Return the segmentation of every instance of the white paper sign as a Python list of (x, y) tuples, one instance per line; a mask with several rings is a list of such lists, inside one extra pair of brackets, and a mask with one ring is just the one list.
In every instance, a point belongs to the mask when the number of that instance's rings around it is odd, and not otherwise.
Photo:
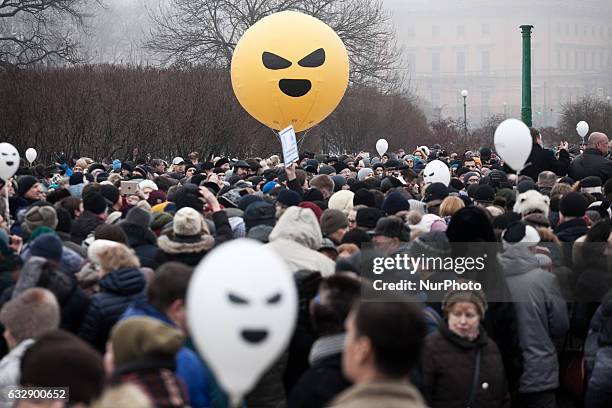
[(290, 126), (282, 130), (279, 134), (281, 140), (285, 167), (287, 167), (295, 162), (299, 160), (299, 155), (294, 128), (291, 124)]

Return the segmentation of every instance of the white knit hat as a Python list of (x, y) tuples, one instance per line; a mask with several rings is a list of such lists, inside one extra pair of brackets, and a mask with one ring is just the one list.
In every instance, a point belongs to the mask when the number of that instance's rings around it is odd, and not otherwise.
[(348, 213), (353, 207), (353, 201), (354, 193), (349, 190), (340, 190), (332, 195), (329, 200), (328, 205), (328, 209), (334, 209), (342, 211), (346, 216)]

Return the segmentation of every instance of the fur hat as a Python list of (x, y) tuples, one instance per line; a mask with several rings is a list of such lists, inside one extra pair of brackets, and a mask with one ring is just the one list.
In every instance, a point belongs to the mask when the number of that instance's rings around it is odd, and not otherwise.
[(37, 228), (41, 226), (45, 226), (51, 229), (56, 229), (58, 222), (57, 214), (54, 207), (49, 205), (42, 206), (32, 206), (25, 214), (22, 226), (23, 230), (26, 234), (30, 234)]
[(517, 200), (513, 208), (513, 211), (519, 214), (523, 217), (533, 213), (540, 213), (547, 217), (548, 217), (550, 207), (550, 198), (542, 194), (535, 190), (527, 190), (519, 195)]
[(328, 202), (328, 208), (342, 211), (346, 216), (353, 207), (353, 203), (354, 193), (348, 190), (340, 190), (331, 196)]
[(186, 207), (181, 209), (175, 214), (173, 224), (173, 231), (176, 236), (199, 236), (203, 234), (209, 234), (208, 228), (204, 221), (202, 215), (195, 210), (189, 207)]

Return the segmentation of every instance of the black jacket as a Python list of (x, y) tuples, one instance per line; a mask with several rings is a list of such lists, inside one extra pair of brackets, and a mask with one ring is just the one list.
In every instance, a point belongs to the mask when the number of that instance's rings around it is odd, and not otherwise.
[(124, 268), (112, 272), (104, 276), (99, 282), (101, 292), (93, 295), (82, 326), (79, 332), (79, 336), (103, 353), (111, 329), (121, 315), (132, 301), (145, 299), (144, 291), (146, 282), (144, 276), (140, 270), (135, 268)]
[[(589, 368), (587, 389), (585, 399), (585, 407), (592, 408), (602, 408), (612, 406), (612, 296), (607, 295), (591, 325), (593, 339), (589, 343), (594, 347), (590, 350), (592, 367)], [(588, 351), (585, 349), (585, 358)]]
[(134, 250), (140, 261), (142, 267), (146, 267), (156, 269), (158, 265), (155, 259), (158, 251), (157, 238), (151, 230), (135, 224), (123, 222), (119, 224), (126, 234), (128, 238), (128, 245)]
[(462, 408), (468, 405), (469, 397), (472, 388), (476, 364), (476, 353), (480, 349), (480, 357), (479, 374), (471, 407), (496, 408), (510, 407), (510, 400), (504, 373), (501, 356), (497, 347), (482, 328), (480, 336), (472, 342), (462, 338), (451, 332), (446, 323), (440, 327), (440, 331), (432, 334), (426, 338), (422, 355), (424, 394), (431, 408)]
[(351, 385), (342, 373), (342, 354), (337, 354), (328, 357), (314, 364), (310, 369), (305, 372), (291, 391), (288, 400), (288, 408), (321, 408), (327, 406), (331, 400)]
[(80, 245), (87, 237), (96, 227), (105, 222), (93, 213), (89, 211), (84, 211), (81, 216), (72, 222), (71, 233), (71, 237), (72, 241)]
[(612, 161), (605, 158), (597, 149), (591, 148), (585, 149), (583, 154), (575, 158), (570, 167), (569, 172), (570, 177), (577, 181), (589, 176), (599, 176), (604, 183), (610, 178), (612, 178)]
[(560, 176), (564, 176), (567, 174), (570, 164), (570, 156), (566, 149), (560, 150), (558, 159), (557, 160), (551, 150), (544, 149), (538, 144), (533, 144), (532, 150), (525, 167), (521, 172), (522, 175), (527, 175), (537, 182), (538, 175), (544, 171), (551, 171)]

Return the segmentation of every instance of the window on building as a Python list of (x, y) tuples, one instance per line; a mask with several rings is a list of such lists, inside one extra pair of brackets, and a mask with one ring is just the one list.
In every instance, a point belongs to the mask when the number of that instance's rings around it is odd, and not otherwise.
[(482, 24), (482, 28), (481, 28), (483, 37), (484, 36), (486, 36), (490, 35), (490, 25), (488, 24)]
[(565, 29), (565, 35), (568, 36), (570, 35), (570, 25), (568, 24), (566, 24)]
[(579, 33), (579, 28), (578, 24), (575, 24), (574, 29), (574, 36), (577, 37), (578, 37)]
[(596, 52), (593, 51), (591, 54), (591, 68), (592, 70), (596, 70), (597, 69), (596, 64)]
[(465, 26), (463, 25), (458, 25), (457, 28), (457, 36), (460, 37), (464, 37), (465, 35)]
[(579, 55), (578, 51), (574, 51), (574, 63), (573, 68), (576, 72), (578, 70), (579, 64)]
[(560, 36), (561, 34), (561, 23), (559, 22), (557, 22), (556, 27), (556, 32), (557, 36)]
[(441, 72), (440, 71), (440, 53), (436, 52), (432, 53), (432, 72), (437, 73)]
[(486, 50), (482, 51), (482, 70), (484, 73), (488, 73), (490, 70), (490, 51)]
[(415, 28), (413, 26), (409, 26), (408, 28), (407, 26), (407, 36), (409, 39), (413, 39), (415, 36)]
[(489, 91), (482, 91), (481, 94), (481, 114), (483, 118), (487, 116), (490, 112), (490, 104), (491, 100)]
[(465, 52), (461, 51), (457, 53), (457, 72), (460, 73), (465, 73), (466, 65), (466, 61)]
[(565, 55), (565, 70), (569, 70), (570, 68), (570, 50), (566, 50)]
[(433, 26), (432, 29), (432, 37), (437, 38), (440, 36), (440, 26)]
[(559, 49), (557, 49), (556, 54), (557, 61), (556, 65), (557, 69), (561, 69), (561, 50)]
[(411, 72), (416, 72), (416, 54), (414, 53), (408, 53), (407, 55), (407, 59), (408, 67)]

